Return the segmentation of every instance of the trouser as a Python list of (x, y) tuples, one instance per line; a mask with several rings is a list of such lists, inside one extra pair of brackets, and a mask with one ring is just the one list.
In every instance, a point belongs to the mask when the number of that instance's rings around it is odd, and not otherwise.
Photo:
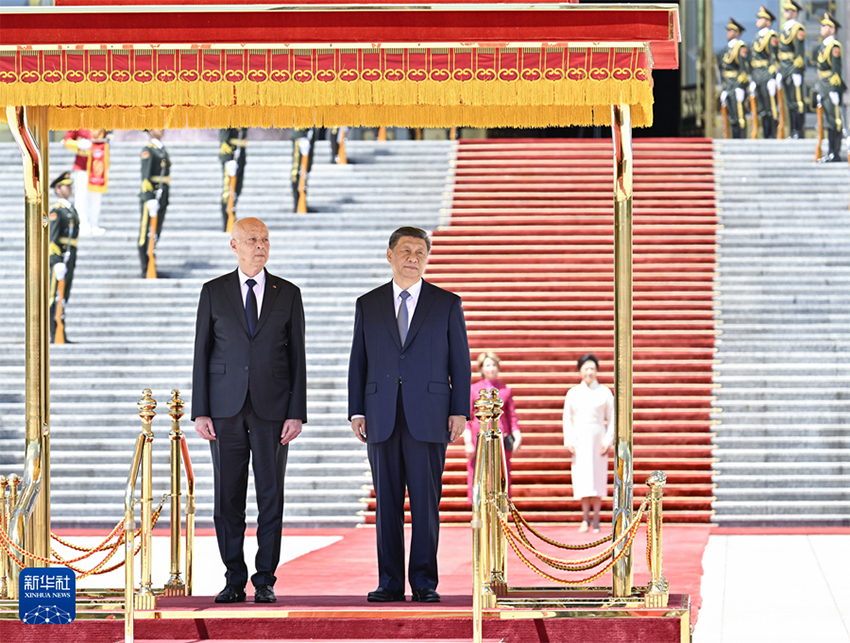
[(778, 117), (778, 109), (775, 95), (771, 95), (767, 81), (757, 83), (755, 93), (758, 117), (762, 124), (764, 138), (771, 138), (775, 136), (775, 130)]
[[(148, 257), (148, 248), (150, 236), (150, 216), (146, 202), (141, 202), (141, 217), (138, 243), (138, 247), (141, 264), (141, 273), (142, 277), (146, 277), (149, 258)], [(161, 204), (157, 217), (157, 227), (154, 238), (154, 250), (162, 229), (166, 212), (167, 206)]]
[(277, 579), (275, 574), (280, 558), (283, 519), (284, 483), (289, 445), (279, 444), (283, 420), (263, 420), (254, 411), (249, 390), (242, 408), (237, 415), (229, 418), (212, 418), (217, 439), (210, 441), (214, 473), (214, 521), (220, 554), (226, 569), (226, 583), (242, 587), (247, 584), (248, 572), (244, 559), (243, 549), (246, 526), (245, 517), (249, 459), (252, 465), (258, 510), (257, 533), (258, 549), (255, 560), (255, 573), (250, 577), (254, 586), (263, 584), (274, 585)]
[(791, 128), (792, 136), (796, 138), (803, 136), (805, 112), (805, 107), (803, 101), (803, 92), (802, 87), (795, 86), (791, 72), (786, 75), (783, 71), (782, 85)]
[(746, 124), (744, 113), (744, 103), (738, 100), (735, 88), (727, 89), (726, 105), (728, 117), (732, 132), (732, 138), (745, 138)]
[[(231, 178), (227, 173), (223, 164), (222, 169), (222, 188), (221, 211), (223, 219), (223, 231), (227, 231), (227, 227), (228, 215), (227, 208), (230, 196), (230, 188)], [(237, 166), (236, 178), (233, 199), (233, 204), (234, 220), (236, 216), (237, 203), (242, 190), (244, 174), (244, 162)], [(244, 155), (244, 149), (240, 152)]]
[(88, 183), (88, 173), (84, 170), (73, 170), (72, 174), (74, 197), (74, 205), (79, 216), (81, 232), (86, 233), (92, 228), (98, 226), (101, 207), (102, 193), (89, 190)]
[(391, 592), (404, 591), (404, 520), (405, 486), (409, 495), (412, 531), (408, 569), (408, 580), (412, 590), (436, 589), (438, 582), (437, 555), (440, 522), (439, 507), (442, 489), (442, 479), (447, 445), (443, 443), (432, 443), (416, 440), (409, 431), (399, 390), (395, 427), (390, 437), (381, 443), (366, 443), (376, 497), (376, 527), (379, 586)]

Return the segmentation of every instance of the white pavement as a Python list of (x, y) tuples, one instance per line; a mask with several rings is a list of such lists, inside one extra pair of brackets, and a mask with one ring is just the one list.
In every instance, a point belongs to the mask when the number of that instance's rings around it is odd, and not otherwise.
[(850, 543), (850, 533), (833, 535), (711, 535), (704, 554), (701, 591), (703, 600), (693, 637), (693, 643), (850, 643), (850, 564), (847, 553)]

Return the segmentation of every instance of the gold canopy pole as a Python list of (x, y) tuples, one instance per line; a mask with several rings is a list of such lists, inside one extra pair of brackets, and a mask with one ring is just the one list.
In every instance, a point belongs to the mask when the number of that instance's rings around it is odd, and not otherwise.
[[(44, 335), (47, 325), (47, 300), (46, 261), (47, 219), (43, 211), (43, 170), (39, 148), (29, 128), (27, 120), (27, 108), (20, 106), (6, 106), (6, 118), (23, 158), (25, 202), (25, 411), (25, 462), (24, 481), (19, 499), (10, 516), (9, 533), (15, 543), (36, 555), (48, 557), (48, 541), (44, 536), (49, 533), (49, 523), (46, 531), (31, 528), (31, 521), (49, 521), (48, 499), (42, 492), (44, 477), (44, 438), (47, 426), (46, 406), (48, 393), (47, 388), (48, 350)], [(11, 564), (9, 579), (10, 586), (17, 587), (19, 568)], [(27, 565), (41, 566), (45, 564), (26, 558)]]
[[(614, 232), (615, 250), (615, 354), (615, 412), (616, 428), (613, 515), (613, 535), (615, 540), (629, 527), (632, 518), (633, 482), (633, 407), (632, 276), (632, 202), (633, 162), (630, 106), (615, 104), (612, 108), (612, 129), (615, 169), (615, 228)], [(613, 568), (613, 593), (615, 597), (629, 597), (632, 591), (632, 553), (630, 549)], [(626, 546), (625, 541), (614, 550), (614, 557)]]
[(48, 317), (50, 308), (48, 300), (49, 284), (49, 210), (50, 206), (49, 149), (50, 134), (49, 123), (49, 112), (47, 107), (34, 107), (32, 111), (39, 151), (41, 155), (40, 176), (42, 197), (41, 204), (42, 221), (40, 246), (41, 252), (41, 271), (38, 281), (42, 290), (38, 300), (42, 310), (38, 330), (42, 357), (39, 361), (40, 397), (40, 410), (42, 421), (42, 487), (33, 518), (33, 552), (46, 558), (50, 556), (51, 506), (50, 449), (50, 393), (49, 360), (50, 338)]

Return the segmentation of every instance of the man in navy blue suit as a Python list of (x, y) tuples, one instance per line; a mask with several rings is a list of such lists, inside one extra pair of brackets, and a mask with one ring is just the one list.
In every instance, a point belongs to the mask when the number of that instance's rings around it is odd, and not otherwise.
[(366, 443), (377, 501), (376, 520), (379, 587), (367, 595), (370, 602), (405, 601), (404, 560), (404, 516), (405, 486), (410, 500), (412, 535), (408, 577), (414, 601), (439, 602), (437, 563), (440, 497), (447, 444), (461, 436), (470, 410), (468, 392), (471, 385), (470, 353), (460, 297), (423, 280), (431, 243), (425, 230), (402, 226), (391, 235), (387, 254), (394, 280), (358, 298), (349, 370), (349, 418), (356, 437)]

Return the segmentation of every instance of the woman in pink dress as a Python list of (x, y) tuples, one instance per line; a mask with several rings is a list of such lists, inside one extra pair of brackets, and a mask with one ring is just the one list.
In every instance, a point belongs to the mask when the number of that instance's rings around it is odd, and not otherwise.
[(572, 457), (571, 474), (574, 499), (580, 499), (584, 519), (579, 528), (580, 532), (588, 531), (591, 523), (590, 508), (592, 502), (594, 513), (592, 524), (594, 532), (600, 532), (599, 517), (602, 497), (607, 496), (608, 453), (613, 443), (615, 430), (614, 399), (611, 390), (597, 382), (598, 360), (593, 354), (586, 354), (577, 361), (583, 383), (570, 389), (566, 396), (563, 417), (564, 443)]
[(477, 359), (477, 366), (482, 379), (471, 384), (471, 420), (467, 423), (463, 436), (467, 460), (468, 486), (468, 501), (472, 503), (472, 493), (475, 455), (479, 428), (475, 413), (474, 403), (479, 397), (480, 390), (496, 388), (499, 392), (499, 396), (503, 401), (502, 414), (499, 425), (503, 435), (503, 439), (511, 435), (513, 439), (512, 450), (505, 449), (508, 491), (510, 494), (511, 456), (518, 451), (522, 440), (511, 389), (501, 383), (498, 379), (500, 364), (500, 359), (494, 352), (482, 352)]

